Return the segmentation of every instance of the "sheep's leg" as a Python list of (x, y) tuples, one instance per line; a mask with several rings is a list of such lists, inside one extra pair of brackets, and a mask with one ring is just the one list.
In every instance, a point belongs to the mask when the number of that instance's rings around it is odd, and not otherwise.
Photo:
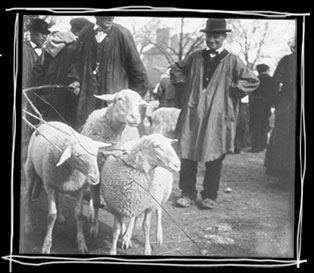
[(91, 214), (91, 221), (90, 236), (96, 238), (98, 234), (98, 215), (100, 204), (100, 183), (96, 185), (91, 187), (91, 198), (90, 202)]
[(59, 194), (57, 192), (56, 197), (56, 204), (58, 213), (57, 214), (57, 223), (60, 224), (64, 224), (66, 221), (62, 211), (62, 206), (60, 204), (60, 198), (61, 198)]
[(125, 235), (126, 229), (126, 225), (124, 221), (122, 221), (121, 229), (120, 236), (121, 237), (123, 237), (124, 233)]
[(152, 250), (151, 248), (149, 236), (150, 232), (151, 218), (152, 211), (150, 210), (146, 210), (145, 213), (143, 224), (143, 228), (145, 240), (144, 253), (144, 255), (151, 255)]
[(48, 199), (49, 204), (48, 213), (48, 223), (47, 230), (42, 249), (42, 254), (50, 254), (50, 251), (52, 243), (52, 234), (54, 225), (57, 218), (56, 196), (56, 189), (50, 186), (47, 186), (46, 188)]
[(121, 249), (126, 249), (133, 246), (132, 245), (131, 239), (135, 222), (136, 217), (132, 217), (130, 220), (129, 224), (125, 232), (123, 232), (122, 243)]
[(87, 245), (86, 247), (85, 237), (83, 231), (83, 202), (84, 188), (80, 188), (82, 189), (78, 190), (77, 195), (75, 209), (75, 216), (77, 227), (77, 242), (79, 250), (81, 254), (87, 254), (88, 252)]
[(121, 232), (121, 228), (123, 223), (121, 216), (117, 215), (114, 215), (114, 219), (113, 232), (112, 244), (111, 248), (109, 252), (110, 255), (117, 255), (117, 245), (119, 236)]
[(30, 211), (30, 204), (32, 196), (33, 189), (36, 178), (36, 173), (34, 168), (32, 164), (28, 161), (26, 161), (25, 168), (25, 175), (26, 181), (25, 188), (23, 192), (23, 196), (24, 204), (23, 208), (25, 209), (25, 218), (24, 229), (26, 234), (30, 234), (33, 230), (32, 225)]
[(157, 224), (156, 235), (156, 240), (158, 245), (161, 246), (163, 242), (163, 238), (162, 221), (162, 209), (159, 207), (156, 211)]

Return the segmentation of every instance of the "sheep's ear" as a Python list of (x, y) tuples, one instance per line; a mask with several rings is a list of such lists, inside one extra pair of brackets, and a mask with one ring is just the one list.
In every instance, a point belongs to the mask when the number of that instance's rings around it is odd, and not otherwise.
[(170, 144), (173, 144), (178, 142), (178, 139), (168, 139), (170, 140)]
[(70, 158), (72, 153), (71, 148), (69, 145), (63, 152), (60, 158), (58, 163), (55, 165), (58, 167), (61, 165)]
[(107, 143), (98, 141), (94, 141), (94, 142), (98, 148), (99, 152), (100, 151), (106, 150), (106, 148), (112, 146), (112, 143)]
[(101, 95), (95, 95), (93, 96), (99, 99), (107, 102), (110, 103), (114, 102), (115, 98), (116, 98), (116, 94), (105, 94)]
[(148, 104), (145, 100), (141, 99), (139, 103), (140, 106), (147, 107), (148, 105)]

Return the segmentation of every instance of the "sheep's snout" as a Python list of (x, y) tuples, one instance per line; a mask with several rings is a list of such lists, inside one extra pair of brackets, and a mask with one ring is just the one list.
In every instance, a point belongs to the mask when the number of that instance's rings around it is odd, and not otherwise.
[(87, 175), (87, 178), (86, 179), (89, 184), (94, 185), (98, 184), (100, 182), (99, 175), (95, 176), (96, 175)]
[(141, 121), (141, 118), (139, 112), (138, 114), (132, 113), (131, 113), (127, 116), (126, 120), (127, 124), (132, 127), (135, 127), (139, 125)]
[(169, 170), (173, 172), (179, 172), (181, 168), (181, 164), (179, 160), (178, 161), (170, 162), (170, 164), (168, 166)]

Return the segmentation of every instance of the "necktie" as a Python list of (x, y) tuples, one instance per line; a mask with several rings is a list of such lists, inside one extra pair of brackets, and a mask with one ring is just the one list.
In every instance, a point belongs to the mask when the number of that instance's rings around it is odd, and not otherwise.
[(105, 33), (105, 31), (102, 27), (98, 27), (95, 31), (97, 32), (95, 33), (101, 32)]

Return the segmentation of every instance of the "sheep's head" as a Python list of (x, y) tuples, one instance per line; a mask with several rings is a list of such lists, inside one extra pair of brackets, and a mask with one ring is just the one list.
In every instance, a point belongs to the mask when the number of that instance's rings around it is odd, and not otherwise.
[(58, 167), (66, 162), (72, 167), (82, 172), (86, 177), (86, 181), (91, 184), (94, 185), (99, 183), (99, 171), (97, 161), (97, 155), (99, 151), (108, 147), (112, 145), (102, 142), (94, 141), (87, 137), (84, 137), (66, 147), (61, 156), (59, 161), (56, 166)]
[(178, 118), (180, 114), (180, 109), (168, 107), (161, 107), (152, 113), (152, 117), (151, 132), (155, 133), (159, 133), (167, 137), (171, 138), (175, 137), (175, 130)]
[(178, 140), (171, 139), (164, 136), (160, 134), (152, 134), (147, 136), (142, 137), (142, 150), (143, 158), (147, 159), (148, 164), (162, 167), (172, 172), (178, 172), (180, 169), (180, 160), (177, 155), (172, 145)]
[(113, 94), (106, 94), (98, 96), (95, 95), (96, 98), (106, 101), (108, 103), (113, 103), (113, 118), (118, 121), (126, 124), (130, 126), (135, 127), (139, 125), (141, 121), (140, 111), (140, 107), (146, 103), (137, 92), (129, 89), (125, 89)]

